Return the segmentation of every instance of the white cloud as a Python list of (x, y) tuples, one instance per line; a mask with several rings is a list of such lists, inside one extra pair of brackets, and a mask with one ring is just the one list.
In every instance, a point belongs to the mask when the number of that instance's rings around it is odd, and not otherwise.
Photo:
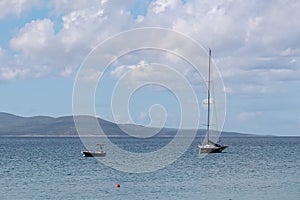
[(28, 73), (28, 69), (16, 69), (4, 68), (0, 68), (0, 80), (4, 81), (6, 80), (10, 80), (14, 79), (18, 77), (19, 78), (25, 77)]
[(13, 50), (17, 51), (21, 51), (26, 55), (24, 56), (29, 57), (32, 59), (36, 59), (36, 57), (40, 57), (41, 56), (45, 57), (46, 55), (44, 54), (48, 54), (47, 50), (48, 50), (50, 45), (53, 45), (53, 52), (55, 47), (56, 49), (57, 47), (58, 46), (52, 43), (55, 41), (54, 34), (53, 23), (52, 21), (48, 19), (43, 19), (45, 20), (38, 20), (28, 23), (20, 30), (18, 35), (16, 37), (12, 38), (10, 42), (10, 46)]
[[(102, 1), (94, 0), (90, 1), (74, 0), (54, 0), (49, 3), (52, 9), (50, 13), (55, 14), (62, 20), (61, 30), (54, 27), (61, 27), (49, 19), (35, 20), (26, 24), (10, 41), (10, 48), (14, 51), (9, 62), (4, 63), (2, 67), (15, 66), (15, 70), (25, 68), (34, 65), (47, 66), (50, 71), (57, 70), (59, 75), (66, 75), (63, 70), (75, 71), (89, 51), (97, 44), (110, 36), (131, 28), (147, 26), (156, 26), (170, 28), (189, 35), (205, 46), (213, 48), (213, 57), (232, 93), (237, 92), (237, 82), (241, 82), (248, 88), (254, 88), (263, 83), (267, 85), (275, 81), (293, 80), (298, 81), (299, 68), (300, 42), (299, 44), (300, 27), (298, 23), (300, 5), (299, 1), (291, 1), (275, 0), (272, 4), (258, 0), (247, 2), (241, 0), (235, 1), (226, 1), (206, 0), (202, 1), (192, 0), (185, 3), (179, 0), (157, 0), (150, 3), (147, 12), (134, 18), (130, 12), (135, 2), (127, 0), (124, 4), (114, 1)], [(34, 5), (35, 1), (23, 0), (13, 5), (10, 12), (18, 13), (25, 5)], [(1, 1), (0, 6), (2, 10), (15, 1)], [(178, 45), (176, 41), (168, 41)], [(17, 58), (15, 63), (10, 62)]]
[(10, 62), (4, 63), (1, 67), (13, 74), (15, 74), (14, 78), (20, 78), (39, 77), (47, 75), (57, 68), (64, 67), (62, 68), (68, 67), (63, 48), (59, 41), (54, 32), (54, 25), (52, 21), (48, 19), (42, 20), (36, 20), (26, 24), (19, 32), (15, 37), (10, 40), (10, 48), (15, 51), (14, 54), (7, 52), (7, 57), (10, 57)]
[(143, 22), (144, 18), (144, 16), (140, 15), (138, 15), (136, 19), (136, 22), (140, 23)]
[(29, 10), (33, 7), (38, 5), (40, 1), (36, 0), (1, 0), (0, 3), (0, 21), (3, 17), (4, 18), (9, 15), (18, 16), (22, 15), (20, 14), (22, 13)]
[(167, 89), (163, 87), (166, 87), (184, 91), (188, 87), (192, 86), (191, 82), (188, 77), (187, 77), (181, 72), (184, 70), (177, 70), (178, 66), (166, 65), (144, 62), (146, 61), (142, 60), (135, 65), (122, 65), (115, 67), (115, 69), (110, 72), (110, 75), (118, 80), (120, 80), (124, 83), (130, 88), (134, 87), (138, 85), (143, 85), (148, 83), (161, 85), (157, 87), (153, 86), (150, 88), (157, 90)]
[(31, 64), (29, 65), (25, 63), (28, 61), (26, 61), (18, 55), (10, 55), (9, 52), (0, 48), (0, 81), (3, 81), (16, 79), (37, 78), (42, 77), (49, 74), (51, 70), (48, 66), (39, 64)]
[(49, 4), (52, 8), (53, 6), (53, 12), (59, 15), (63, 15), (67, 14), (76, 10), (81, 10), (81, 9), (93, 6), (101, 5), (101, 2), (98, 0), (91, 0), (87, 1), (81, 0), (53, 0), (49, 2)]
[[(65, 76), (72, 70), (73, 71), (78, 68), (83, 60), (94, 46), (113, 34), (116, 34), (125, 29), (119, 24), (124, 24), (126, 28), (130, 28), (129, 24), (133, 24), (137, 23), (133, 19), (128, 10), (115, 2), (110, 3), (106, 2), (92, 1), (87, 2), (79, 0), (73, 1), (54, 1), (50, 3), (54, 8), (55, 13), (61, 15), (62, 24), (62, 28), (57, 30), (59, 25), (47, 18), (34, 20), (25, 24), (14, 36), (9, 42), (10, 46), (10, 62), (2, 63), (2, 67), (11, 68), (11, 70), (26, 68), (29, 73), (26, 74), (30, 77), (31, 67), (46, 66), (51, 70), (47, 71), (58, 75)], [(68, 72), (63, 70), (68, 69)]]
[(289, 56), (290, 55), (292, 50), (290, 49), (292, 48), (288, 48), (286, 49), (283, 51), (282, 51), (280, 55), (283, 56)]
[(175, 9), (179, 4), (180, 6), (181, 2), (180, 0), (156, 0), (151, 3), (150, 8), (155, 14), (159, 14), (166, 11), (168, 9)]
[(129, 67), (123, 65), (118, 67), (112, 71), (111, 72), (110, 74), (114, 77), (118, 78), (120, 77), (129, 70)]
[(150, 64), (145, 63), (145, 61), (141, 60), (143, 61), (138, 62), (138, 64), (134, 65), (122, 65), (115, 68), (110, 74), (114, 77), (118, 78), (118, 79), (123, 76), (126, 76), (126, 83), (131, 86), (134, 85), (138, 84), (140, 82), (147, 82), (154, 81), (158, 76), (160, 72), (158, 68), (154, 69)]
[(92, 68), (88, 69), (85, 69), (85, 70), (81, 72), (81, 76), (79, 77), (78, 78), (83, 81), (96, 81), (100, 79), (100, 77), (104, 74), (100, 71)]
[(72, 75), (73, 71), (72, 68), (68, 67), (67, 67), (59, 74), (64, 77), (68, 77)]
[(29, 77), (34, 78), (38, 78), (44, 76), (49, 73), (49, 68), (46, 66), (40, 66), (36, 67), (37, 66), (29, 68), (19, 67), (0, 67), (0, 81), (4, 81), (16, 79), (24, 79)]
[(143, 78), (146, 74), (147, 76), (147, 72), (151, 71), (152, 68), (150, 66), (146, 66), (145, 62), (146, 61), (142, 60), (136, 65), (131, 65), (127, 66), (123, 65), (120, 66), (115, 68), (110, 74), (115, 77), (118, 78), (119, 78), (127, 72), (132, 70), (135, 71), (137, 71), (132, 75), (134, 76), (143, 74), (142, 76)]
[(283, 81), (299, 81), (298, 70), (300, 66), (297, 60), (300, 54), (299, 39), (300, 29), (298, 25), (298, 12), (300, 5), (299, 1), (290, 1), (287, 7), (285, 1), (278, 0), (271, 4), (267, 2), (255, 1), (245, 3), (244, 1), (228, 1), (224, 2), (216, 1), (188, 1), (184, 4), (179, 3), (174, 6), (169, 6), (168, 1), (156, 1), (151, 4), (143, 21), (145, 25), (150, 25), (159, 22), (160, 26), (170, 28), (189, 35), (196, 39), (203, 44), (212, 48), (214, 53), (213, 58), (217, 65), (220, 69), (225, 82), (231, 89), (231, 93), (245, 92), (257, 93), (276, 92), (276, 88), (272, 88), (272, 83)]

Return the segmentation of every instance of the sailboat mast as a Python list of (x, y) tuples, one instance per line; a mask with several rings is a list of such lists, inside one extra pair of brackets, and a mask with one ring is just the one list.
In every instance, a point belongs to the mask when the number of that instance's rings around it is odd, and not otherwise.
[(207, 96), (208, 104), (207, 119), (207, 143), (209, 143), (209, 133), (210, 129), (209, 131), (210, 127), (210, 87), (211, 79), (210, 81), (211, 77), (210, 75), (211, 71), (211, 49), (209, 49), (209, 54), (208, 69), (208, 88), (207, 92), (208, 90)]

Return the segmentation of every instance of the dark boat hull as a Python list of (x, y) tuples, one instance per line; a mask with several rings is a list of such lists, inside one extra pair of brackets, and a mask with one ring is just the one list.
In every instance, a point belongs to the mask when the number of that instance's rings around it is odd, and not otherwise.
[(94, 152), (86, 151), (82, 151), (83, 156), (88, 157), (102, 157), (106, 156), (106, 153), (104, 152)]
[(208, 148), (202, 147), (200, 147), (200, 153), (220, 153), (229, 146), (225, 146), (225, 145), (223, 146), (209, 147)]

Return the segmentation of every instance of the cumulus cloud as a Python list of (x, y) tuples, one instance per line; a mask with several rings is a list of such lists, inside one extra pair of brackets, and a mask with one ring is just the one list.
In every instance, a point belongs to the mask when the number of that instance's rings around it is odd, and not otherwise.
[(182, 2), (179, 0), (155, 0), (157, 1), (153, 1), (153, 2), (150, 6), (150, 10), (152, 10), (155, 14), (159, 14), (164, 12), (168, 9), (176, 10), (174, 9), (177, 8), (178, 5), (182, 5)]
[[(135, 90), (139, 89), (147, 91), (152, 90), (156, 95), (160, 95), (164, 92), (175, 95), (176, 97), (180, 99), (181, 103), (187, 104), (194, 107), (198, 110), (198, 102), (195, 102), (193, 98), (198, 95), (198, 89), (191, 82), (188, 77), (184, 75), (181, 71), (176, 70), (173, 66), (163, 65), (155, 63), (149, 63), (142, 60), (135, 65), (123, 65), (117, 66), (112, 70), (110, 72), (110, 76), (113, 77), (116, 82), (113, 87), (120, 91), (128, 91)], [(192, 90), (194, 96), (190, 96)], [(203, 81), (201, 85), (204, 85)], [(152, 97), (148, 97), (151, 99)]]
[[(189, 34), (194, 38), (213, 49), (213, 57), (220, 69), (226, 84), (231, 85), (237, 83), (246, 82), (248, 88), (261, 86), (262, 82), (267, 85), (274, 81), (291, 80), (295, 80), (299, 81), (298, 71), (300, 66), (297, 62), (297, 57), (299, 57), (299, 42), (298, 37), (295, 33), (300, 33), (297, 19), (300, 3), (295, 1), (288, 1), (290, 5), (286, 6), (286, 2), (278, 0), (274, 3), (252, 1), (246, 3), (241, 1), (225, 2), (214, 1), (188, 2), (182, 7), (186, 12), (179, 11), (181, 16), (174, 19), (173, 25), (173, 29)], [(239, 85), (233, 85), (230, 92), (238, 92)], [(293, 77), (292, 73), (296, 74)], [(294, 31), (287, 31), (292, 29)]]
[(16, 79), (25, 79), (29, 77), (32, 78), (39, 78), (44, 76), (49, 73), (49, 68), (46, 66), (36, 66), (32, 67), (32, 65), (30, 68), (22, 67), (0, 67), (0, 81), (4, 81)]
[(40, 1), (36, 0), (1, 0), (0, 3), (0, 20), (10, 15), (19, 17), (22, 13), (29, 10), (33, 7), (38, 5)]
[(100, 3), (105, 1), (101, 0), (103, 1), (95, 0), (84, 1), (82, 0), (53, 0), (49, 2), (49, 4), (53, 9), (52, 13), (53, 12), (58, 15), (63, 15), (67, 14), (76, 10), (80, 10), (83, 8), (95, 6), (100, 5), (102, 4)]
[(71, 75), (73, 72), (71, 68), (69, 67), (66, 68), (62, 71), (61, 71), (60, 75), (64, 77), (68, 77), (71, 76)]
[[(21, 29), (20, 29), (19, 33), (10, 40), (10, 48), (16, 53), (6, 52), (6, 59), (10, 61), (3, 63), (0, 67), (2, 72), (8, 74), (14, 74), (14, 76), (10, 76), (9, 80), (10, 79), (18, 78), (41, 77), (46, 75), (50, 73), (55, 68), (59, 67), (63, 63), (60, 63), (62, 55), (62, 47), (57, 39), (55, 35), (52, 21), (48, 19), (42, 20), (34, 20), (28, 23)], [(2, 79), (5, 79), (6, 75), (2, 74)]]
[[(169, 69), (166, 65), (166, 69), (164, 66), (157, 66), (154, 64), (145, 63), (145, 61), (141, 60), (138, 64), (134, 65), (122, 65), (115, 68), (110, 74), (118, 79), (122, 77), (122, 75), (125, 79), (125, 83), (130, 87), (135, 87), (133, 86), (137, 85), (149, 82), (156, 82), (160, 83), (160, 82), (164, 83), (169, 82), (171, 83), (173, 78), (176, 78), (172, 76), (170, 76), (170, 73), (163, 73), (161, 72), (166, 72), (167, 69)], [(163, 82), (159, 80), (164, 79), (164, 82)]]
[(29, 72), (28, 69), (16, 69), (4, 68), (0, 68), (0, 80), (10, 80), (21, 77), (25, 77), (28, 73)]
[[(12, 73), (26, 67), (28, 77), (32, 77), (30, 72), (35, 70), (31, 68), (41, 66), (41, 70), (46, 65), (48, 73), (64, 76), (70, 76), (80, 65), (83, 60), (92, 49), (100, 42), (104, 40), (108, 37), (130, 27), (126, 25), (138, 23), (131, 19), (133, 19), (127, 7), (123, 7), (115, 2), (109, 4), (104, 1), (90, 1), (88, 2), (79, 0), (73, 1), (52, 1), (49, 5), (53, 8), (53, 12), (60, 18), (60, 24), (49, 18), (34, 20), (26, 23), (11, 39), (9, 43), (10, 60), (15, 62), (1, 63), (0, 67), (11, 71)], [(125, 27), (119, 26), (123, 23)], [(17, 78), (20, 76), (13, 76)]]
[[(229, 1), (205, 0), (201, 1), (193, 0), (184, 2), (179, 0), (155, 0), (150, 3), (144, 13), (133, 16), (135, 1), (128, 0), (121, 4), (116, 1), (94, 0), (90, 1), (74, 0), (54, 0), (49, 3), (51, 9), (50, 14), (54, 15), (59, 20), (39, 19), (26, 23), (10, 40), (11, 57), (1, 64), (2, 72), (11, 70), (11, 74), (22, 74), (24, 78), (40, 66), (49, 73), (56, 73), (63, 76), (70, 75), (75, 72), (84, 58), (95, 45), (113, 35), (128, 29), (147, 26), (155, 26), (169, 28), (186, 34), (205, 46), (213, 48), (213, 57), (214, 61), (220, 69), (223, 77), (228, 86), (230, 93), (239, 92), (237, 81), (245, 83), (245, 91), (250, 88), (254, 88), (262, 84), (264, 88), (272, 82), (290, 80), (299, 81), (299, 70), (300, 66), (298, 60), (300, 52), (299, 43), (300, 27), (298, 22), (300, 5), (299, 1), (285, 0), (276, 0), (271, 3), (257, 0), (245, 2), (241, 0)], [(35, 4), (35, 0), (23, 0), (18, 2), (12, 1), (1, 1), (0, 6), (0, 19), (12, 12), (17, 15)], [(2, 60), (7, 56), (0, 55)], [(175, 40), (170, 42), (177, 44)], [(26, 73), (20, 73), (25, 69)], [(189, 74), (193, 80), (192, 73)], [(15, 59), (15, 63), (10, 62)], [(11, 77), (20, 77), (16, 75)]]
[(99, 80), (100, 78), (103, 74), (101, 71), (93, 69), (88, 69), (86, 70), (82, 73), (81, 74), (80, 78), (79, 76), (78, 78), (83, 81), (94, 81), (92, 82)]
[(54, 51), (55, 48), (57, 48), (57, 45), (52, 43), (55, 42), (54, 34), (53, 23), (52, 21), (48, 19), (43, 19), (45, 20), (38, 20), (28, 23), (20, 30), (18, 35), (16, 37), (12, 38), (10, 42), (10, 46), (13, 50), (18, 51), (22, 51), (23, 54), (24, 52), (25, 57), (35, 60), (39, 57), (46, 57), (50, 50)]

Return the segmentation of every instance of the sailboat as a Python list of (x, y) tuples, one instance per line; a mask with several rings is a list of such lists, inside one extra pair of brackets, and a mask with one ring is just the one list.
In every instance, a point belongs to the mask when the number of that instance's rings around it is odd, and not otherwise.
[(206, 141), (201, 144), (198, 145), (201, 154), (202, 153), (219, 153), (221, 152), (229, 146), (225, 145), (222, 145), (214, 142), (210, 140), (210, 112), (211, 96), (210, 92), (211, 88), (211, 74), (210, 76), (211, 70), (211, 49), (209, 49), (209, 55), (208, 74), (208, 82), (207, 103), (208, 106), (206, 107), (208, 108), (207, 115), (207, 130)]

